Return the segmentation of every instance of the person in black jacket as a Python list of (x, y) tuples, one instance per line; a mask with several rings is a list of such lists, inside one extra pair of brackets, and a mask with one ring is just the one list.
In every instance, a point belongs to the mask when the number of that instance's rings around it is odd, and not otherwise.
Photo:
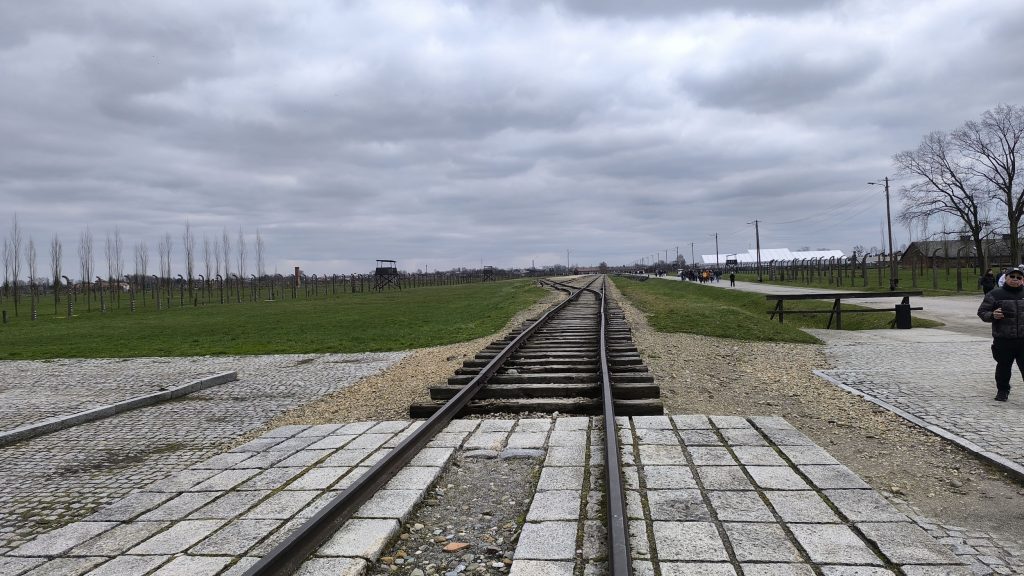
[(983, 293), (986, 294), (990, 291), (996, 287), (997, 280), (994, 276), (992, 271), (988, 270), (979, 280), (979, 286), (983, 289)]
[(991, 348), (993, 357), (997, 364), (995, 374), (997, 393), (995, 401), (1007, 401), (1011, 387), (1010, 382), (1012, 367), (1015, 362), (1024, 376), (1024, 272), (1016, 268), (1012, 268), (1006, 272), (1004, 286), (988, 291), (976, 314), (983, 320), (992, 324), (993, 343)]

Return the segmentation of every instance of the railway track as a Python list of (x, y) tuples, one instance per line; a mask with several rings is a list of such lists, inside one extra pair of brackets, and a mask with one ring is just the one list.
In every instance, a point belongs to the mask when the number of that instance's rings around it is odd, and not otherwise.
[[(593, 277), (581, 288), (553, 282), (555, 288), (571, 291), (569, 298), (498, 342), (491, 344), (443, 386), (431, 390), (431, 397), (442, 401), (411, 407), (412, 416), (428, 416), (427, 421), (338, 496), (248, 570), (246, 576), (292, 575), (379, 489), (457, 415), (474, 413), (558, 411), (565, 413), (601, 414), (604, 430), (616, 430), (615, 415), (662, 414), (658, 391), (631, 341), (621, 311), (611, 308), (604, 292), (604, 277)], [(609, 576), (628, 576), (632, 573), (618, 435), (606, 432), (604, 442)]]

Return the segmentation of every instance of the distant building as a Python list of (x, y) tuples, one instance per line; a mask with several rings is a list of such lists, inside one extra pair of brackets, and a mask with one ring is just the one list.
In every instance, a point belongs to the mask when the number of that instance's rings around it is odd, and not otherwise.
[[(846, 255), (840, 250), (791, 251), (785, 248), (762, 248), (760, 252), (760, 260), (763, 264), (774, 260), (778, 262), (784, 261), (789, 262), (796, 260), (826, 258), (841, 258)], [(731, 265), (743, 266), (757, 263), (758, 259), (756, 248), (743, 253), (724, 253), (705, 255), (700, 255), (700, 264), (716, 266), (716, 256), (718, 264), (722, 266)]]
[[(958, 239), (920, 241), (912, 242), (903, 253), (900, 259), (901, 265), (917, 264), (926, 267), (939, 266), (955, 266), (958, 257), (966, 264), (973, 266), (977, 263), (977, 256), (974, 243), (968, 236)], [(987, 259), (991, 266), (1009, 266), (1009, 247), (1007, 239), (1001, 238), (983, 240), (983, 248), (987, 253)]]

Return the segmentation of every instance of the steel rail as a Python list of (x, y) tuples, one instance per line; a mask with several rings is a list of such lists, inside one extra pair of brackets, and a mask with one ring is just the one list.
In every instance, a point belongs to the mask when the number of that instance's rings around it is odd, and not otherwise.
[(518, 335), (448, 402), (419, 428), (394, 448), (389, 454), (354, 481), (352, 485), (329, 503), (245, 572), (243, 576), (290, 576), (311, 556), (368, 500), (399, 470), (414, 458), (416, 454), (466, 406), (487, 381), (514, 352), (535, 332), (570, 303), (578, 299), (595, 282), (595, 278), (546, 313)]

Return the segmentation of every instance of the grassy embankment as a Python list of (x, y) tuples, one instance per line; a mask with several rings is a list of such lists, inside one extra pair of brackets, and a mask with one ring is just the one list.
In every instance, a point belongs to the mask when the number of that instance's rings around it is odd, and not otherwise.
[[(956, 269), (939, 269), (933, 280), (933, 270), (927, 269), (922, 276), (919, 271), (916, 281), (917, 287), (914, 287), (913, 271), (901, 268), (899, 275), (899, 290), (905, 291), (920, 290), (927, 296), (975, 295), (981, 298), (982, 292), (978, 284), (979, 274), (975, 268), (961, 268), (961, 291), (957, 292)], [(889, 269), (883, 269), (880, 277), (875, 269), (869, 269), (866, 286), (860, 269), (858, 269), (855, 278), (845, 277), (842, 285), (830, 284), (826, 272), (821, 278), (814, 276), (809, 281), (800, 277), (783, 281), (769, 279), (767, 272), (762, 273), (762, 283), (819, 289), (823, 291), (839, 290), (869, 292), (889, 292)], [(757, 282), (757, 273), (739, 273), (736, 280), (750, 282)]]
[[(641, 282), (617, 276), (614, 281), (619, 290), (636, 306), (648, 315), (651, 326), (661, 332), (675, 333), (679, 332), (743, 340), (817, 343), (821, 341), (799, 328), (825, 328), (829, 314), (799, 315), (787, 315), (783, 324), (769, 318), (768, 312), (774, 304), (767, 301), (764, 295), (687, 282), (652, 280)], [(887, 329), (894, 315), (882, 313), (855, 314), (843, 315), (844, 330)], [(818, 301), (786, 301), (785, 310), (829, 310), (832, 302)], [(935, 327), (940, 323), (914, 317), (913, 327)], [(843, 303), (843, 311), (861, 308)]]
[(391, 351), (447, 344), (474, 339), (498, 331), (517, 312), (539, 300), (546, 292), (529, 279), (370, 293), (344, 294), (316, 299), (169, 308), (161, 311), (149, 309), (132, 313), (125, 308), (101, 315), (94, 307), (92, 313), (78, 308), (72, 319), (42, 313), (35, 322), (23, 317), (0, 327), (0, 359), (107, 358), (128, 357)]

